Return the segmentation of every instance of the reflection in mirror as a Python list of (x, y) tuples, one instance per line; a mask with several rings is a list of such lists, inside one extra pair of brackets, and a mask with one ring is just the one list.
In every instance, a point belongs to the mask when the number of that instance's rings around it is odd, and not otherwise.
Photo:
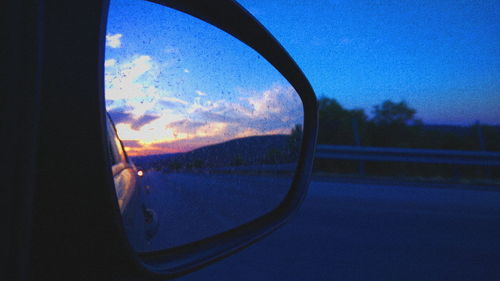
[[(259, 54), (233, 37), (214, 27), (193, 17), (159, 5), (139, 0), (113, 0), (110, 5), (106, 41), (105, 77), (106, 85), (105, 97), (108, 114), (127, 155), (122, 164), (122, 170), (113, 167), (116, 192), (123, 190), (122, 185), (128, 185), (128, 198), (120, 198), (124, 203), (120, 205), (125, 227), (132, 245), (139, 251), (154, 251), (168, 249), (215, 235), (234, 228), (264, 215), (275, 209), (285, 197), (291, 185), (299, 155), (302, 135), (303, 107), (300, 98), (291, 85)], [(135, 172), (127, 178), (120, 176), (120, 171), (127, 171), (124, 167)]]

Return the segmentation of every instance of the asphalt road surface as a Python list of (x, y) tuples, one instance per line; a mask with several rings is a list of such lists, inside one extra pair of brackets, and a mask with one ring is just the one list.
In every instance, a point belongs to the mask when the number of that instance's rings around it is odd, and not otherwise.
[(307, 199), (299, 212), (290, 223), (263, 240), (228, 258), (179, 279), (184, 281), (219, 280), (245, 281), (268, 280), (460, 280), (500, 280), (500, 190), (477, 190), (473, 187), (465, 188), (403, 184), (386, 184), (338, 182), (330, 180), (312, 181)]
[(225, 174), (179, 173), (170, 173), (150, 172), (144, 174), (143, 183), (149, 191), (145, 195), (145, 201), (158, 215), (160, 223), (159, 230), (146, 250), (158, 250), (178, 246), (217, 234), (235, 227), (259, 217), (273, 210), (284, 198), (289, 189), (292, 178), (283, 176), (260, 176)]

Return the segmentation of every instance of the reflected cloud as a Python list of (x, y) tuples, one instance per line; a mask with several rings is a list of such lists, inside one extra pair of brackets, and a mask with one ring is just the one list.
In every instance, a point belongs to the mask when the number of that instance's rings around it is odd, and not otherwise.
[(109, 59), (105, 61), (105, 67), (110, 67), (115, 65), (116, 64), (116, 60), (114, 59)]
[(131, 123), (131, 128), (134, 130), (139, 130), (145, 125), (146, 125), (159, 118), (159, 116), (149, 115), (143, 115), (135, 120), (135, 121)]
[(106, 37), (106, 45), (107, 47), (116, 48), (120, 48), (121, 46), (121, 38), (123, 35), (119, 33), (115, 34), (107, 34)]
[(236, 116), (233, 114), (226, 114), (216, 113), (209, 111), (204, 111), (202, 112), (198, 112), (198, 114), (197, 114), (200, 119), (204, 119), (208, 121), (215, 122), (240, 123), (245, 119), (240, 116)]
[(252, 136), (284, 134), (290, 134), (290, 130), (294, 125), (303, 123), (302, 104), (299, 97), (291, 86), (287, 86), (277, 83), (262, 91), (252, 91), (242, 88), (236, 89), (224, 99), (219, 95), (209, 94), (201, 89), (189, 95), (169, 92), (158, 82), (161, 71), (159, 64), (151, 57), (147, 55), (136, 54), (120, 63), (113, 59), (107, 60), (110, 67), (106, 68), (106, 107), (116, 126), (118, 134), (127, 148), (129, 155), (145, 155), (184, 152), (208, 145), (227, 141), (232, 139)]
[(115, 125), (122, 124), (129, 124), (131, 129), (138, 131), (144, 126), (159, 118), (160, 116), (153, 115), (147, 114), (137, 117), (135, 117), (133, 113), (129, 112), (124, 112), (128, 109), (121, 107), (122, 111), (116, 109), (108, 112), (109, 115), (113, 121)]
[(125, 147), (129, 148), (129, 150), (134, 149), (142, 149), (143, 147), (143, 145), (137, 140), (122, 140), (122, 142)]
[(182, 133), (191, 135), (196, 133), (199, 128), (207, 124), (206, 122), (194, 122), (187, 119), (186, 119), (178, 121), (167, 124), (165, 128), (170, 128), (174, 130), (175, 134), (177, 134)]
[(165, 97), (158, 101), (162, 106), (169, 108), (175, 108), (180, 106), (184, 106), (189, 104), (188, 102), (181, 99), (176, 98), (172, 97)]
[(130, 123), (134, 121), (134, 119), (133, 114), (117, 110), (107, 112), (115, 124), (122, 123)]

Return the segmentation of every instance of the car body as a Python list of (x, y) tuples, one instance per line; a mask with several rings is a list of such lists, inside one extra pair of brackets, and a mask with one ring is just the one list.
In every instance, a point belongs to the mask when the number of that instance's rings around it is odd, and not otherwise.
[(128, 156), (118, 136), (112, 120), (107, 116), (106, 120), (107, 124), (108, 139), (110, 150), (111, 167), (115, 189), (119, 207), (123, 220), (123, 224), (126, 230), (130, 242), (135, 250), (140, 251), (144, 251), (148, 242), (154, 237), (159, 226), (159, 221), (156, 217), (156, 212), (148, 207), (145, 197), (146, 190), (141, 181), (141, 178), (144, 172), (136, 167), (132, 161)]

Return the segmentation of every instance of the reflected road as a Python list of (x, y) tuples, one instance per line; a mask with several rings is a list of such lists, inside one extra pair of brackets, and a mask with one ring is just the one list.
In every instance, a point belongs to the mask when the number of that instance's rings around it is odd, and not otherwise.
[(249, 175), (174, 173), (146, 172), (143, 178), (143, 184), (146, 188), (145, 201), (158, 215), (160, 223), (159, 230), (149, 246), (151, 250), (165, 249), (198, 240), (230, 229), (261, 216), (275, 208), (285, 196), (291, 183), (291, 178), (284, 176), (253, 176)]

